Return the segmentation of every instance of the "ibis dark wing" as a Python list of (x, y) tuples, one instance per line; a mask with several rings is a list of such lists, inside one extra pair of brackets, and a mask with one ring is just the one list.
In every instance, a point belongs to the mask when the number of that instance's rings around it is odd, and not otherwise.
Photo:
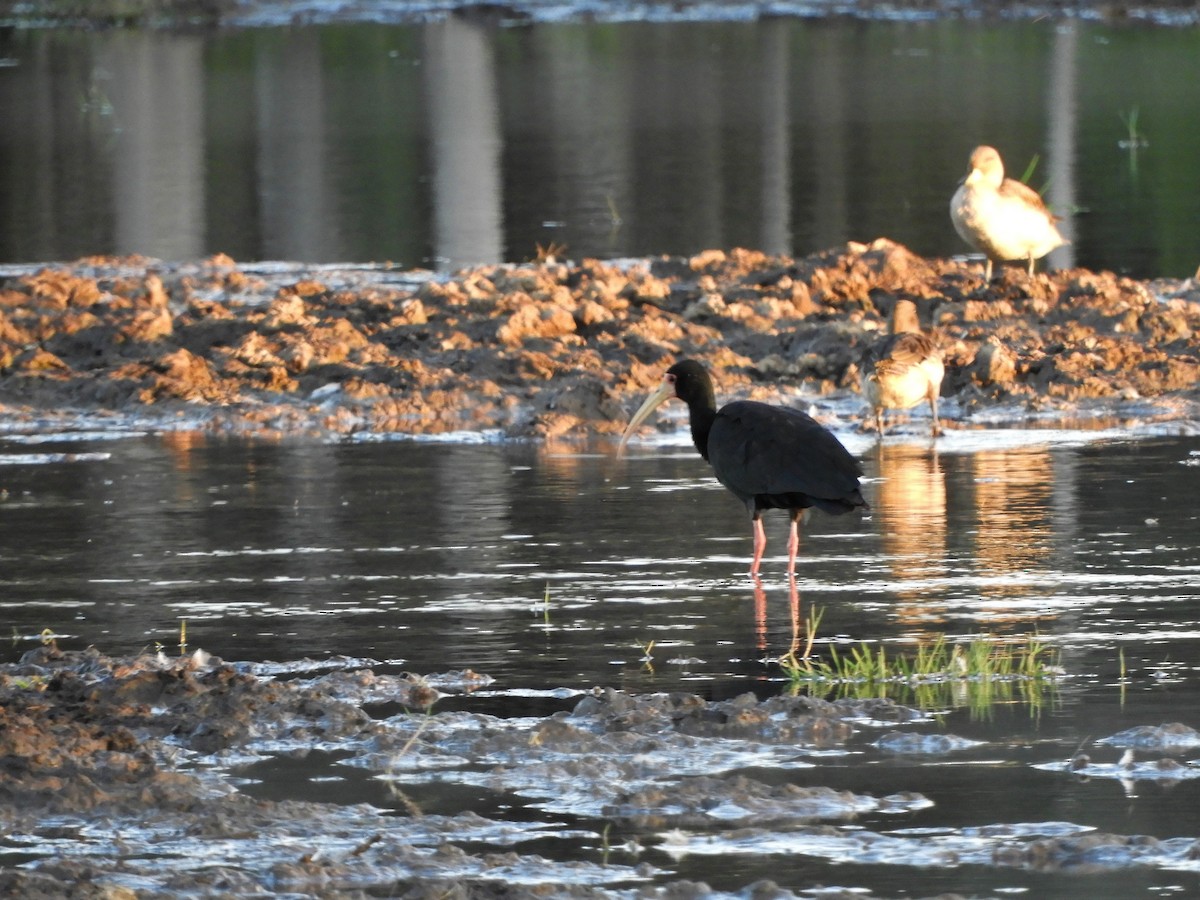
[(864, 505), (859, 489), (860, 465), (833, 434), (805, 413), (795, 409), (748, 401), (737, 401), (727, 405), (718, 412), (708, 438), (709, 460), (719, 481), (752, 509), (756, 498), (774, 498), (770, 500), (759, 499), (759, 506), (800, 508), (815, 505), (833, 513)]

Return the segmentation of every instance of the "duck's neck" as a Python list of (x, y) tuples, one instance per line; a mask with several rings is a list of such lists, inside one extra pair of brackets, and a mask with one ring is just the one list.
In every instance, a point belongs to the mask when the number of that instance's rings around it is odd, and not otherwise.
[(898, 300), (895, 305), (892, 316), (891, 329), (892, 334), (911, 333), (919, 333), (921, 329), (915, 304), (907, 300)]

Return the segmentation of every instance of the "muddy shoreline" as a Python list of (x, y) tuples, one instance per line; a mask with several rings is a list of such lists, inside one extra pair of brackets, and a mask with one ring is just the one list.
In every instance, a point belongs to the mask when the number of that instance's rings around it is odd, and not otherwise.
[[(946, 732), (933, 716), (883, 699), (827, 701), (807, 696), (739, 697), (717, 702), (686, 693), (637, 696), (600, 688), (567, 697), (563, 711), (535, 720), (503, 720), (481, 712), (437, 710), (446, 697), (468, 698), (489, 680), (473, 671), (424, 676), (376, 673), (373, 660), (334, 659), (283, 666), (228, 664), (202, 653), (111, 658), (93, 649), (65, 652), (50, 643), (0, 668), (0, 813), (9, 864), (0, 868), (0, 890), (5, 896), (103, 898), (206, 896), (439, 897), (717, 897), (705, 884), (671, 878), (671, 860), (709, 852), (713, 838), (726, 849), (776, 843), (778, 850), (904, 866), (978, 866), (1071, 874), (1154, 866), (1186, 866), (1200, 851), (1197, 840), (1102, 833), (1060, 822), (967, 829), (958, 840), (850, 827), (861, 816), (902, 817), (933, 804), (897, 777), (895, 790), (885, 796), (760, 779), (763, 772), (819, 767), (832, 753), (934, 761), (997, 751)], [(1047, 777), (1154, 780), (1168, 786), (1200, 773), (1173, 758), (1200, 746), (1200, 734), (1185, 725), (1137, 727), (1097, 740), (1097, 753), (1139, 752), (1137, 761), (1109, 764), (1078, 755), (1046, 763)], [(263, 760), (304, 760), (311, 755), (334, 758), (342, 773), (355, 769), (392, 790), (393, 803), (330, 803), (255, 794), (249, 773)], [(543, 821), (424, 809), (422, 784), (467, 784), (522, 798), (543, 811)], [(558, 840), (578, 842), (584, 850), (568, 860), (550, 860), (528, 847)], [(797, 894), (760, 880), (727, 897), (790, 898)], [(820, 896), (870, 897), (858, 890)]]
[(140, 258), (90, 258), (70, 263), (0, 267), (0, 397), (5, 429), (101, 427), (339, 437), (363, 433), (429, 435), (466, 431), (519, 439), (586, 439), (618, 433), (630, 410), (676, 358), (697, 357), (716, 371), (719, 397), (742, 396), (808, 406), (835, 428), (866, 428), (869, 417), (857, 389), (859, 355), (882, 334), (896, 298), (912, 298), (946, 357), (943, 410), (949, 428), (1044, 425), (1176, 423), (1194, 429), (1200, 407), (1200, 284), (1196, 279), (1143, 281), (1075, 268), (1029, 277), (1015, 266), (987, 285), (979, 262), (922, 258), (883, 238), (869, 244), (851, 244), (796, 259), (747, 250), (709, 251), (690, 257), (481, 266), (448, 277), (381, 266), (240, 265), (225, 256), (176, 265)]
[[(455, 897), (708, 896), (707, 885), (671, 879), (662, 859), (705, 852), (705, 832), (719, 825), (729, 843), (780, 840), (848, 845), (828, 850), (906, 865), (980, 865), (1070, 873), (1186, 861), (1198, 853), (1196, 842), (1076, 831), (1059, 824), (978, 830), (955, 848), (835, 827), (867, 814), (904, 815), (931, 805), (923, 795), (901, 789), (886, 796), (762, 782), (737, 770), (812, 766), (806, 758), (844, 751), (931, 760), (958, 756), (980, 745), (944, 732), (927, 714), (884, 700), (826, 701), (800, 695), (708, 701), (691, 694), (636, 696), (600, 689), (578, 694), (563, 712), (513, 725), (478, 712), (437, 712), (438, 700), (483, 688), (487, 677), (467, 671), (428, 676), (376, 674), (362, 659), (283, 667), (231, 665), (202, 654), (111, 659), (95, 651), (61, 651), (51, 644), (0, 668), (0, 785), (8, 850), (29, 846), (30, 865), (0, 869), (0, 887), (7, 895), (97, 897), (232, 895)], [(337, 751), (340, 765), (358, 767), (394, 786), (402, 813), (363, 803), (342, 806), (288, 799), (265, 799), (235, 788), (237, 773), (268, 757), (298, 758)], [(493, 820), (473, 813), (431, 814), (404, 793), (431, 779), (472, 784), (533, 799), (552, 814), (576, 819), (569, 836), (597, 849), (574, 862), (551, 861), (516, 847), (548, 834), (545, 824)], [(1142, 778), (1174, 783), (1194, 773), (1171, 757), (1195, 749), (1200, 733), (1177, 724), (1132, 729), (1097, 742), (1138, 750), (1144, 761), (1111, 766), (1080, 756), (1045, 766), (1059, 778)], [(771, 882), (755, 882), (736, 896), (794, 897)], [(91, 820), (122, 835), (112, 847), (86, 834)], [(616, 826), (603, 840), (583, 822), (591, 819)], [(514, 850), (486, 854), (461, 848), (482, 843)]]
[(1161, 0), (1145, 3), (1108, 0), (1062, 0), (1052, 3), (1006, 3), (995, 0), (894, 0), (885, 4), (874, 0), (807, 0), (801, 3), (776, 0), (655, 0), (633, 3), (598, 2), (591, 0), (507, 0), (503, 3), (474, 0), (426, 0), (422, 2), (368, 2), (353, 0), (308, 3), (291, 0), (104, 0), (86, 3), (75, 0), (0, 0), (0, 23), (29, 27), (149, 27), (175, 29), (227, 27), (290, 26), (368, 21), (387, 25), (434, 21), (457, 15), (493, 24), (519, 25), (542, 21), (640, 21), (667, 22), (786, 17), (819, 18), (846, 17), (870, 20), (921, 20), (958, 17), (981, 20), (1062, 19), (1075, 18), (1175, 26), (1195, 25), (1199, 16), (1192, 3)]

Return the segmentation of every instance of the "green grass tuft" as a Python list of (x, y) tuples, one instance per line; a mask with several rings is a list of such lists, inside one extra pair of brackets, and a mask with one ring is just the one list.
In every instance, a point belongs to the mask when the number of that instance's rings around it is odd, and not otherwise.
[(1134, 151), (1149, 145), (1149, 141), (1139, 129), (1138, 125), (1139, 115), (1139, 108), (1135, 106), (1127, 113), (1119, 111), (1118, 115), (1126, 129), (1127, 137), (1117, 142), (1118, 146), (1124, 149)]
[(813, 654), (819, 612), (813, 618), (806, 624), (805, 653), (797, 655), (796, 648), (780, 659), (780, 666), (795, 688), (827, 696), (856, 698), (887, 697), (926, 709), (967, 706), (983, 714), (995, 703), (1019, 701), (1029, 704), (1034, 711), (1041, 710), (1046, 694), (1054, 690), (1063, 675), (1058, 651), (1034, 634), (1019, 642), (987, 635), (952, 640), (943, 634), (918, 642), (912, 652), (889, 651), (885, 644), (864, 642), (841, 649), (830, 643), (821, 657)]

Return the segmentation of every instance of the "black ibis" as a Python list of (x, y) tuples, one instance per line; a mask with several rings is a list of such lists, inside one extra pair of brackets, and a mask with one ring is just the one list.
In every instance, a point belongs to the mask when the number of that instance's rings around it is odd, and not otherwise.
[(884, 435), (883, 413), (885, 409), (910, 409), (924, 400), (928, 401), (932, 418), (931, 433), (935, 436), (941, 433), (937, 405), (944, 369), (942, 354), (932, 337), (921, 332), (915, 303), (909, 298), (898, 298), (893, 308), (889, 335), (866, 349), (860, 362), (861, 392), (873, 408), (879, 437)]
[(675, 397), (688, 404), (692, 437), (700, 456), (709, 462), (718, 481), (744, 503), (752, 519), (754, 551), (750, 574), (755, 577), (767, 542), (761, 518), (765, 509), (787, 509), (790, 515), (788, 574), (794, 574), (799, 538), (798, 521), (804, 509), (814, 506), (830, 514), (843, 514), (858, 508), (869, 508), (860, 491), (861, 466), (831, 432), (800, 410), (753, 401), (734, 401), (717, 410), (712, 379), (703, 365), (693, 360), (682, 360), (669, 367), (659, 388), (637, 409), (621, 437), (619, 453), (640, 423), (663, 402)]
[(1029, 276), (1034, 274), (1034, 262), (1065, 242), (1055, 224), (1057, 218), (1049, 211), (1038, 193), (1023, 183), (1004, 176), (1004, 167), (999, 153), (991, 146), (979, 146), (971, 154), (968, 173), (950, 200), (950, 215), (955, 228), (963, 240), (987, 256), (985, 280), (991, 281), (993, 261), (1027, 260)]

